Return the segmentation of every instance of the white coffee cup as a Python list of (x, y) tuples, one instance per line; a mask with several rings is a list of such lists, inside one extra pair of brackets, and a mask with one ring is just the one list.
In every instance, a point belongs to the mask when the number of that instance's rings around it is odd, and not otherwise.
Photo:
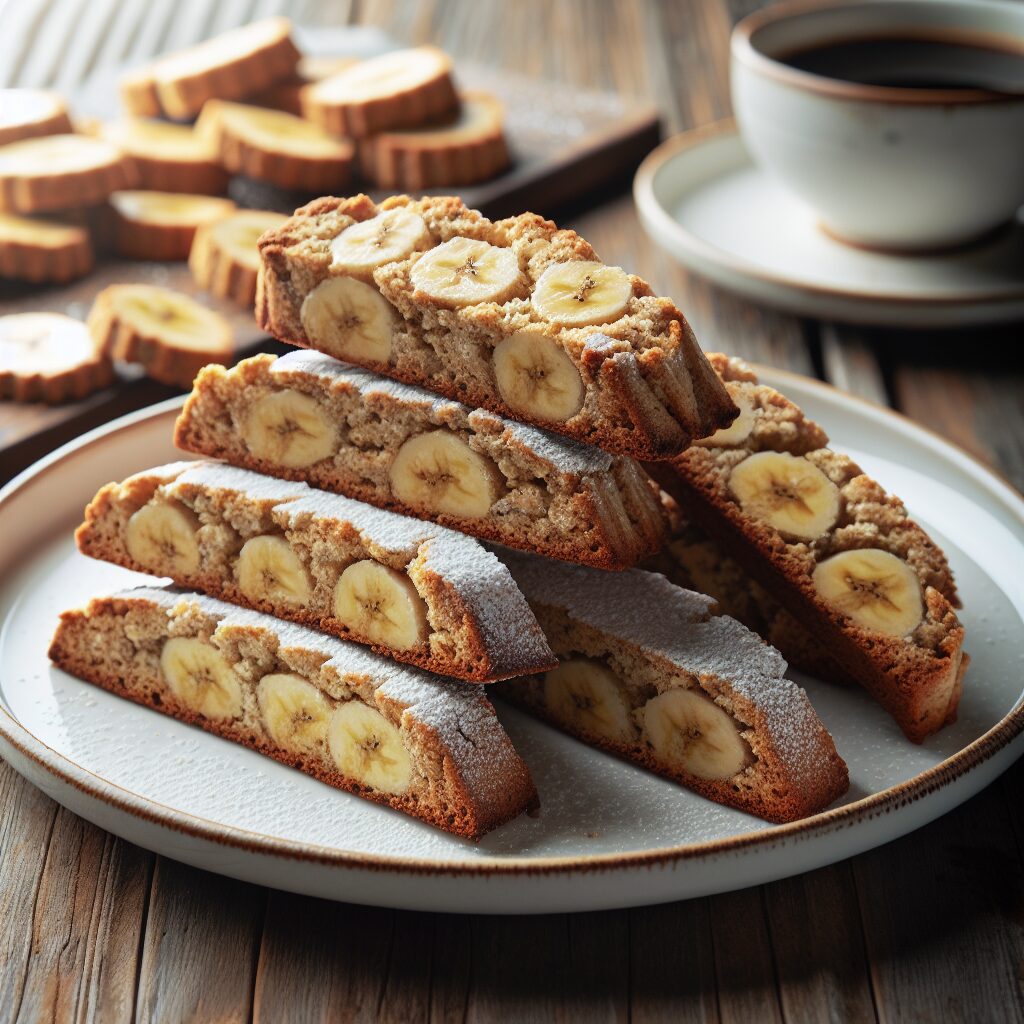
[(1000, 46), (1024, 49), (1024, 4), (991, 0), (840, 0), (827, 6), (789, 3), (761, 10), (737, 24), (731, 40), (731, 83), (733, 104), (740, 131), (754, 159), (815, 210), (824, 229), (842, 240), (873, 248), (918, 250), (960, 245), (983, 235), (1010, 220), (1024, 200), (1024, 97), (976, 89), (922, 89), (867, 85), (805, 72), (784, 63), (784, 58), (827, 42), (912, 35), (966, 42), (998, 39)]

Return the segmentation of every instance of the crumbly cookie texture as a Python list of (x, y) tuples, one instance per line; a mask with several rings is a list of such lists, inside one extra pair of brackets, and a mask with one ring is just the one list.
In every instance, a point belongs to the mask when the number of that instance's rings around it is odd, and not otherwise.
[(480, 687), (443, 679), (396, 664), (363, 648), (309, 629), (176, 588), (143, 587), (92, 600), (87, 608), (63, 613), (48, 655), (59, 668), (120, 696), (253, 749), (338, 788), (391, 807), (457, 835), (475, 839), (537, 803), (533, 781)]
[(951, 571), (941, 550), (909, 516), (901, 502), (864, 474), (849, 457), (828, 448), (825, 433), (782, 394), (758, 383), (750, 368), (738, 360), (716, 355), (711, 357), (741, 411), (734, 425), (667, 464), (650, 464), (650, 470), (692, 521), (705, 531), (800, 622), (809, 627), (850, 677), (856, 679), (895, 719), (909, 739), (917, 743), (955, 719), (967, 660), (963, 652), (964, 631), (955, 613), (958, 601)]
[(40, 218), (0, 213), (0, 277), (29, 281), (35, 283), (64, 283), (88, 275), (94, 264), (94, 252), (89, 230), (81, 225)]
[(194, 118), (209, 99), (240, 99), (294, 74), (300, 55), (291, 38), (291, 23), (287, 18), (271, 17), (222, 33), (196, 45), (164, 56), (123, 76), (120, 82), (121, 100), (127, 111), (134, 116), (154, 117), (163, 114), (175, 120)]
[(243, 361), (229, 371), (211, 366), (202, 371), (176, 425), (175, 442), (179, 448), (287, 479), (295, 479), (381, 507), (426, 519), (486, 539), (563, 559), (614, 569), (623, 569), (656, 550), (666, 537), (667, 523), (659, 491), (635, 462), (430, 394), (314, 352), (296, 351), (278, 359), (264, 354)]
[(528, 599), (561, 663), (543, 676), (501, 684), (496, 693), (588, 743), (635, 762), (710, 799), (775, 822), (795, 821), (824, 809), (848, 790), (848, 770), (803, 690), (784, 678), (787, 664), (779, 653), (735, 620), (717, 613), (712, 598), (676, 587), (660, 575), (636, 570), (611, 576), (579, 566), (552, 565), (532, 556), (501, 552), (513, 575)]
[(295, 483), (214, 462), (181, 462), (155, 468), (103, 488), (88, 506), (75, 538), (82, 553), (139, 571), (172, 578), (176, 584), (368, 645), (378, 652), (442, 675), (481, 682), (552, 668), (556, 662), (535, 619), (504, 565), (477, 541), (462, 534)]
[(50, 313), (26, 313), (0, 317), (0, 399), (24, 402), (44, 402), (52, 404), (83, 397), (112, 383), (115, 374), (110, 359), (98, 351), (84, 323), (63, 315)]
[[(576, 234), (530, 213), (493, 223), (454, 197), (392, 197), (379, 206), (362, 194), (351, 198), (322, 198), (301, 209), (282, 228), (261, 238), (262, 269), (257, 298), (257, 320), (269, 333), (294, 344), (314, 348), (452, 398), (552, 430), (615, 452), (648, 459), (666, 459), (730, 422), (737, 411), (697, 344), (683, 315), (669, 299), (654, 296), (644, 280), (600, 263), (591, 246)], [(367, 294), (383, 297), (388, 314), (367, 327), (359, 314)]]

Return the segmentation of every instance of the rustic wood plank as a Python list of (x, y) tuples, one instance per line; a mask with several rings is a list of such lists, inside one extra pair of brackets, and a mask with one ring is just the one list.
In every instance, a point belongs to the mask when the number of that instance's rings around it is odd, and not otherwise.
[(876, 1019), (869, 969), (865, 953), (857, 891), (849, 861), (763, 887), (784, 1019), (791, 1024), (820, 1024), (824, 1022), (870, 1021)]
[(633, 909), (628, 912), (630, 945), (630, 1021), (634, 1024), (709, 1024), (720, 1021), (717, 1002), (711, 916), (714, 911), (714, 900), (698, 899), (685, 902)]
[(32, 948), (18, 1018), (26, 1020), (130, 1022), (133, 1015), (138, 952), (153, 856), (91, 825), (66, 810), (60, 808), (51, 834), (32, 921)]
[(882, 1021), (1024, 1020), (1024, 997), (1021, 990), (1020, 966), (1024, 959), (1024, 922), (1019, 911), (1024, 902), (1024, 875), (998, 787), (990, 787), (948, 816), (892, 844), (858, 857), (853, 863), (865, 927), (865, 940)]
[(136, 1017), (140, 1021), (162, 1022), (185, 1020), (248, 1021), (251, 1017), (253, 984), (266, 901), (266, 890), (214, 875), (159, 857), (153, 877), (138, 985)]
[(881, 405), (891, 405), (875, 343), (870, 332), (847, 326), (823, 324), (820, 329), (822, 359), (825, 379), (840, 389)]

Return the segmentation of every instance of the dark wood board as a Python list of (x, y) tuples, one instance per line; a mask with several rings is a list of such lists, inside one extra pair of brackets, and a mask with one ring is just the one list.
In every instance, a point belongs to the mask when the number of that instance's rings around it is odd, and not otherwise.
[[(513, 163), (509, 170), (492, 181), (457, 190), (469, 205), (495, 218), (529, 210), (551, 216), (563, 207), (578, 208), (606, 188), (627, 181), (643, 157), (660, 140), (657, 108), (627, 100), (615, 94), (573, 88), (470, 65), (458, 66), (459, 81), (464, 87), (490, 90), (505, 102), (508, 134)], [(115, 385), (80, 401), (52, 407), (0, 402), (0, 480), (8, 478), (54, 447), (105, 421), (178, 392), (143, 378), (131, 368), (121, 368)], [(56, 310), (84, 320), (96, 293), (111, 283), (144, 282), (162, 284), (191, 295), (228, 316), (236, 332), (236, 352), (239, 357), (275, 345), (257, 330), (250, 312), (198, 292), (184, 263), (150, 263), (116, 261), (100, 263), (90, 276), (65, 287), (35, 288), (12, 281), (0, 282), (0, 314)], [(288, 212), (314, 197), (285, 193), (259, 183), (235, 179), (230, 193), (241, 205), (274, 208)], [(370, 191), (378, 200), (388, 193)]]

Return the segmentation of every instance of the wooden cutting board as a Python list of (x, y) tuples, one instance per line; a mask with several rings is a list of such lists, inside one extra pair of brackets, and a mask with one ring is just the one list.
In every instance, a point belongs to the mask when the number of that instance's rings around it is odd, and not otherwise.
[[(458, 78), (463, 87), (488, 90), (500, 96), (506, 107), (507, 131), (513, 162), (508, 171), (492, 181), (458, 190), (468, 204), (495, 218), (529, 210), (550, 216), (567, 207), (579, 208), (602, 190), (625, 187), (642, 158), (660, 139), (657, 109), (645, 104), (635, 104), (614, 94), (586, 91), (477, 67), (459, 65)], [(0, 402), (0, 481), (5, 480), (52, 448), (109, 419), (177, 393), (127, 367), (120, 370), (116, 384), (81, 401), (54, 407)], [(162, 284), (200, 298), (203, 303), (226, 314), (235, 328), (238, 357), (278, 346), (259, 332), (248, 309), (244, 311), (197, 291), (185, 264), (117, 261), (101, 262), (89, 277), (62, 287), (41, 288), (0, 280), (0, 315), (17, 312), (54, 311), (85, 319), (95, 295), (110, 283), (143, 282)], [(282, 193), (257, 183), (235, 180), (230, 193), (243, 205), (261, 205), (288, 211), (314, 197)]]

